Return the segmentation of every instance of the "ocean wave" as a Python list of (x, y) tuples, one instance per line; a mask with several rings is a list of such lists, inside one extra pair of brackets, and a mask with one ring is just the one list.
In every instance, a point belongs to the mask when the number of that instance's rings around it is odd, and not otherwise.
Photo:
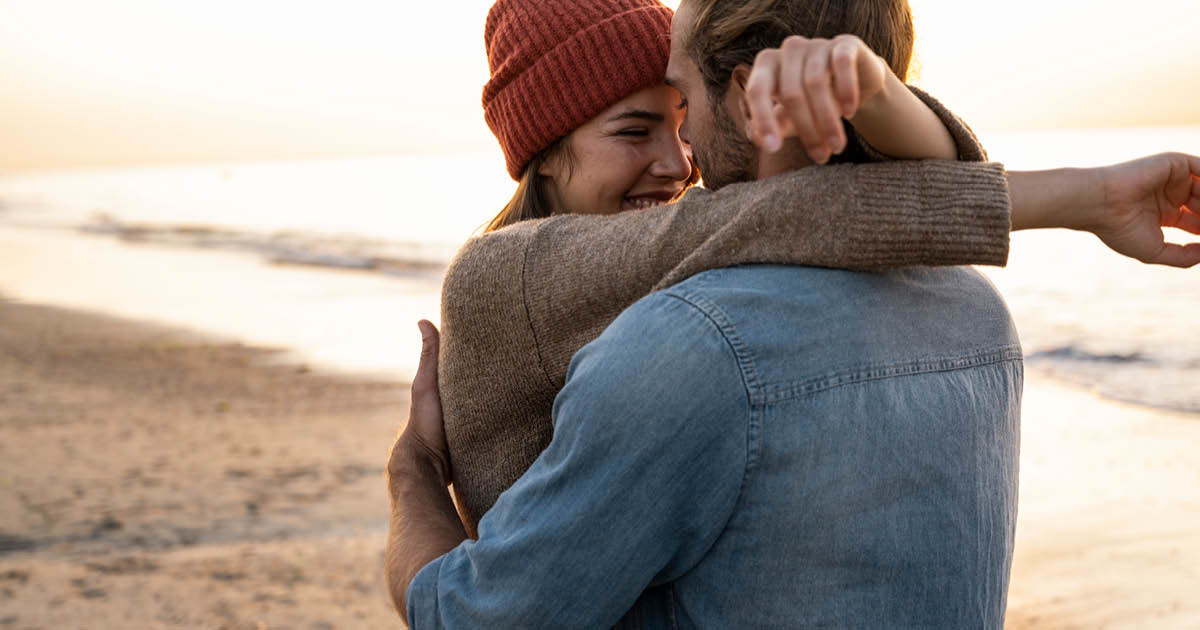
[(266, 233), (196, 224), (154, 224), (125, 222), (108, 215), (102, 214), (77, 227), (78, 231), (89, 234), (114, 237), (129, 242), (247, 252), (260, 255), (273, 264), (306, 266), (400, 275), (441, 273), (447, 265), (454, 252), (450, 245), (391, 241), (353, 236), (331, 236), (294, 231)]
[(1182, 356), (1167, 356), (1143, 350), (1127, 352), (1094, 352), (1075, 345), (1066, 345), (1030, 353), (1026, 358), (1027, 367), (1090, 390), (1102, 396), (1128, 403), (1192, 414), (1200, 414), (1200, 357)]

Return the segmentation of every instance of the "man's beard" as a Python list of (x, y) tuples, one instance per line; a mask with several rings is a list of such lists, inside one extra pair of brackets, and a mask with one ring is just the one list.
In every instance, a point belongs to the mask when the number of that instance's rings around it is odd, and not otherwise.
[(756, 153), (754, 147), (736, 126), (722, 101), (710, 98), (710, 110), (712, 114), (712, 137), (700, 147), (693, 142), (693, 155), (700, 172), (705, 187), (711, 190), (717, 190), (729, 184), (755, 180), (755, 163)]

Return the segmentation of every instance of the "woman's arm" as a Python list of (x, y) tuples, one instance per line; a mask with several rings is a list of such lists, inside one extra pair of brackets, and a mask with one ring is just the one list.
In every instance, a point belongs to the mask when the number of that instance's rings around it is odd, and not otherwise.
[(749, 123), (751, 140), (769, 152), (779, 150), (783, 138), (797, 137), (814, 163), (823, 164), (848, 146), (842, 119), (847, 120), (862, 141), (883, 155), (901, 159), (953, 159), (957, 156), (956, 141), (939, 115), (901, 81), (884, 60), (855, 35), (840, 35), (832, 39), (788, 37), (779, 48), (763, 50), (757, 55), (753, 67), (742, 65), (733, 70), (734, 86), (744, 88), (742, 113)]
[(1162, 226), (1200, 234), (1200, 157), (1168, 153), (1100, 169), (1067, 169), (1006, 175), (998, 165), (936, 162), (880, 164), (810, 168), (757, 183), (730, 186), (718, 193), (694, 192), (676, 206), (609, 217), (565, 216), (521, 224), (468, 242), (446, 275), (443, 297), (442, 389), (456, 488), (469, 527), (550, 443), (550, 409), (574, 352), (597, 336), (619, 312), (644, 295), (709, 268), (755, 262), (776, 262), (861, 269), (918, 264), (1004, 264), (1007, 247), (1009, 185), (1014, 229), (1060, 227), (1092, 231), (1117, 252), (1145, 261), (1184, 267), (1200, 263), (1200, 245), (1174, 246), (1163, 241)]
[(1180, 153), (1166, 153), (1101, 168), (1069, 169), (1009, 173), (1013, 230), (1055, 227), (1092, 232), (1114, 251), (1147, 263), (1184, 267), (1200, 264), (1200, 244), (1180, 245), (1166, 242), (1162, 228), (1175, 228), (1193, 234), (1200, 234), (1200, 158)]
[(748, 263), (786, 263), (865, 270), (932, 264), (1003, 264), (1007, 258), (1009, 223), (1008, 189), (1002, 166), (994, 164), (929, 161), (806, 168), (760, 182), (732, 185), (714, 193), (695, 189), (676, 205), (606, 217), (566, 215), (522, 223), (476, 238), (464, 246), (448, 270), (443, 284), (440, 383), (456, 493), (469, 532), (502, 491), (517, 479), (549, 443), (552, 431), (550, 410), (574, 352), (597, 336), (620, 312), (642, 296), (704, 270)]

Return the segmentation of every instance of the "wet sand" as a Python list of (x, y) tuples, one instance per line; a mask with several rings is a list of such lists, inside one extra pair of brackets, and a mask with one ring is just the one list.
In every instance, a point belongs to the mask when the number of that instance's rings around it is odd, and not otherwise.
[(397, 617), (383, 591), (382, 554), (387, 517), (383, 473), (386, 452), (407, 412), (407, 388), (401, 383), (357, 381), (315, 373), (302, 365), (266, 365), (274, 352), (210, 340), (188, 333), (60, 309), (0, 302), (0, 589), (0, 628), (397, 628)]
[[(386, 516), (382, 471), (386, 451), (406, 413), (407, 388), (403, 383), (338, 377), (272, 360), (278, 353), (174, 330), (82, 312), (0, 301), (0, 628), (158, 628), (301, 629), (402, 627), (385, 594), (381, 575)], [(1021, 513), (1009, 609), (1009, 628), (1200, 628), (1200, 419), (1115, 404), (1029, 375), (1023, 421)]]

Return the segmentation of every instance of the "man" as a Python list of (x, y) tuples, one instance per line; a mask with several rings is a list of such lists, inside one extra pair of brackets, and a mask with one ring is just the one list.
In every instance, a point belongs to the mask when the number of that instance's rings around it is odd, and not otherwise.
[[(547, 451), (481, 522), (478, 542), (466, 541), (446, 490), (446, 450), (436, 417), (436, 390), (428, 361), (436, 357), (436, 338), (429, 326), (412, 423), (397, 444), (390, 466), (395, 533), (414, 549), (399, 577), (413, 627), (607, 627), (620, 620), (633, 627), (998, 627), (1002, 624), (1015, 514), (1017, 418), (1021, 377), (1020, 350), (1005, 308), (988, 284), (962, 268), (865, 275), (808, 268), (762, 266), (705, 272), (637, 303), (577, 355), (555, 407), (555, 437)], [(698, 1), (685, 2), (674, 23), (670, 79), (691, 103), (686, 132), (710, 182), (724, 183), (804, 165), (805, 147), (792, 142), (780, 151), (758, 153), (735, 131), (753, 122), (739, 94), (753, 82), (736, 72), (711, 100), (703, 73), (690, 54)]]

